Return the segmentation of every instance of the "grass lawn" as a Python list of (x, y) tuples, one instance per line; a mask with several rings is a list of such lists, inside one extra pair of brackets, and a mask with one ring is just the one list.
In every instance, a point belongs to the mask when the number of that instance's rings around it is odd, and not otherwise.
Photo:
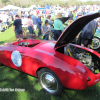
[(0, 44), (10, 41), (8, 40), (15, 35), (14, 30), (13, 32), (13, 27), (10, 27), (10, 28), (1, 33), (0, 34)]
[[(15, 70), (3, 65), (4, 66), (0, 66), (0, 96), (0, 100), (100, 100), (100, 82), (95, 85), (84, 90), (72, 90), (64, 89), (63, 93), (59, 96), (56, 97), (46, 93), (42, 90), (40, 86), (37, 78), (31, 76), (21, 72)], [(0, 44), (7, 42), (9, 39), (10, 38), (15, 35), (13, 31), (13, 27), (11, 27), (4, 32), (0, 33)], [(1, 91), (1, 89), (5, 89), (6, 90), (4, 91)], [(21, 91), (17, 90), (20, 89), (21, 89)], [(8, 89), (10, 90), (8, 91), (6, 91)]]

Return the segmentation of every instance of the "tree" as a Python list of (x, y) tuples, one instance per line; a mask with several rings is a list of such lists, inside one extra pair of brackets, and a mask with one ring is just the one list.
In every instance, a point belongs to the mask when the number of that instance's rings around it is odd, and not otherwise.
[(5, 5), (8, 5), (9, 4), (21, 7), (30, 7), (32, 5), (37, 5), (44, 6), (45, 8), (46, 4), (53, 5), (58, 5), (63, 7), (70, 6), (84, 5), (88, 5), (91, 4), (89, 5), (96, 4), (100, 4), (100, 1), (99, 0), (95, 1), (82, 2), (81, 0), (1, 0), (0, 3), (1, 3), (0, 6), (1, 7)]
[(10, 1), (9, 0), (1, 0), (2, 3), (6, 3)]
[(2, 2), (0, 0), (0, 7), (3, 7), (4, 6)]

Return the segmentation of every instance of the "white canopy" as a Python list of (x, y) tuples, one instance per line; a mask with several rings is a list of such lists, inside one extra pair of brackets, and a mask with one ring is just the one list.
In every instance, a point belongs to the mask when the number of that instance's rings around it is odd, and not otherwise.
[(28, 8), (30, 9), (37, 8), (37, 6), (35, 5), (33, 5)]
[(11, 5), (8, 5), (0, 9), (1, 10), (18, 10), (22, 8), (19, 7)]

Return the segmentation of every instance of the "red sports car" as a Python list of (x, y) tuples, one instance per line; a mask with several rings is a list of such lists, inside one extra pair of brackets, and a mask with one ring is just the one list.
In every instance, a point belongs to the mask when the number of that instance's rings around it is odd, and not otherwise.
[(97, 52), (88, 48), (73, 44), (71, 44), (71, 43), (84, 26), (90, 21), (98, 17), (100, 17), (100, 13), (92, 13), (94, 14), (89, 14), (84, 16), (80, 18), (75, 21), (64, 30), (58, 40), (59, 41), (52, 41), (33, 39), (24, 39), (17, 42), (18, 41), (14, 41), (11, 43), (6, 43), (5, 45), (1, 45), (0, 48), (0, 64), (3, 64), (12, 68), (26, 73), (33, 76), (38, 77), (39, 82), (42, 88), (47, 92), (53, 95), (59, 95), (63, 91), (64, 87), (67, 88), (72, 89), (81, 90), (94, 85), (95, 84), (100, 81), (100, 54)]

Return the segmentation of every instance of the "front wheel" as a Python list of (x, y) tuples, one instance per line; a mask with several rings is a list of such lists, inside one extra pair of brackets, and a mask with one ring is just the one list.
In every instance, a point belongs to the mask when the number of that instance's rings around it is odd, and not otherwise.
[(2, 65), (1, 61), (0, 63), (0, 67)]
[(44, 91), (53, 95), (56, 96), (61, 94), (63, 90), (63, 87), (59, 79), (55, 73), (49, 69), (45, 68), (44, 68), (40, 70), (38, 74), (38, 79), (41, 86)]
[(93, 40), (92, 38), (92, 44), (91, 42), (90, 48), (95, 50), (98, 49), (99, 49), (100, 45), (100, 39), (96, 37), (95, 36)]

